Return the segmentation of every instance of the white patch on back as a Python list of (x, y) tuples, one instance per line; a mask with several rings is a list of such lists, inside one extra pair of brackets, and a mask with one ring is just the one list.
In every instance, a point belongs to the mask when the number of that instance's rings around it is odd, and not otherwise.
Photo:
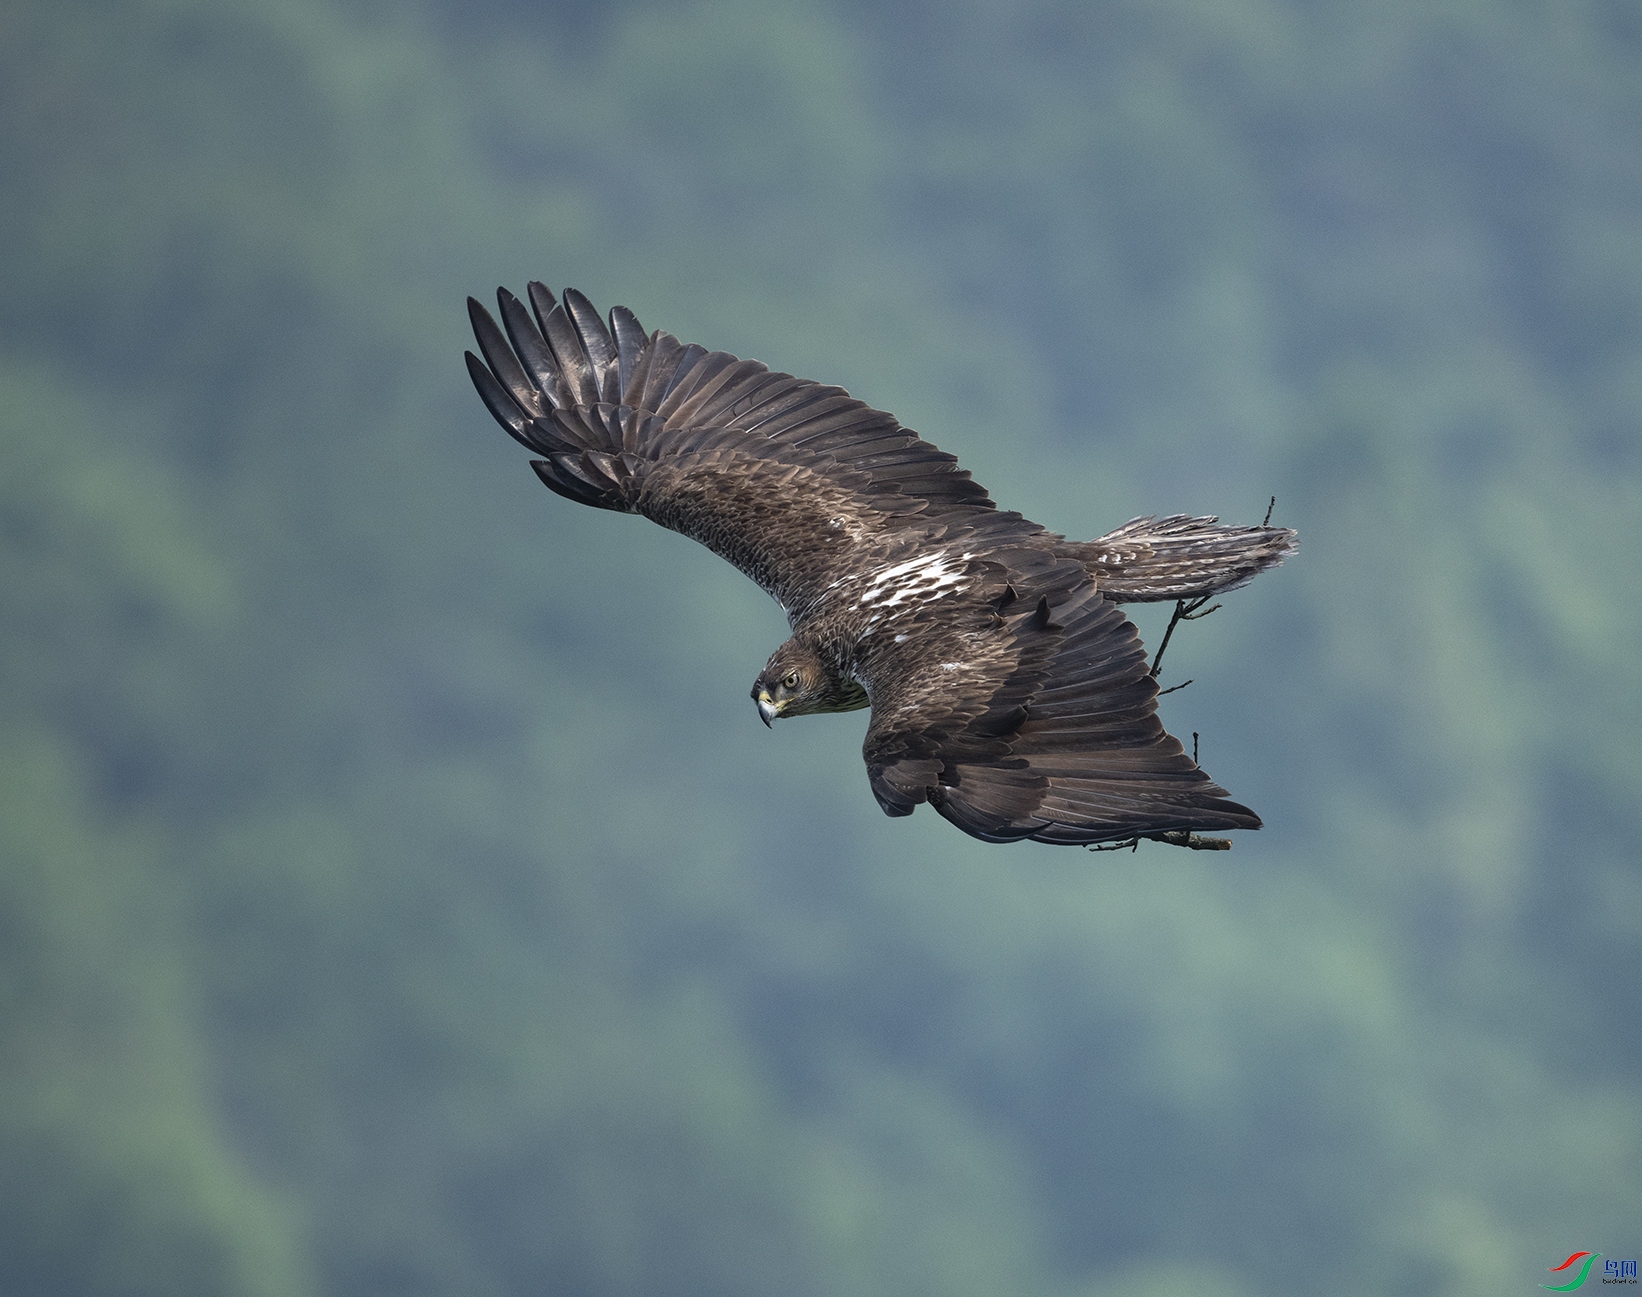
[(872, 575), (856, 604), (856, 608), (905, 609), (966, 590), (965, 564), (973, 557), (972, 553), (953, 555), (946, 551), (938, 551), (885, 567)]

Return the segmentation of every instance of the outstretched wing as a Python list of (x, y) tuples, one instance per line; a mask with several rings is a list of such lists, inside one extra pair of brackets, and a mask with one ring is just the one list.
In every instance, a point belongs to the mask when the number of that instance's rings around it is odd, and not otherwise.
[(632, 312), (617, 306), (605, 323), (581, 294), (569, 289), (561, 304), (538, 282), (528, 290), (534, 318), (510, 292), (498, 290), (501, 325), (472, 298), (468, 306), (483, 360), (467, 353), (470, 375), (489, 410), (513, 437), (542, 457), (532, 464), (550, 490), (595, 507), (638, 513), (705, 544), (758, 582), (795, 618), (837, 580), (898, 531), (967, 520), (1009, 521), (1024, 535), (1039, 530), (1016, 515), (999, 514), (989, 496), (954, 459), (842, 390), (772, 371), (761, 363), (688, 345), (660, 331), (646, 336)]
[(863, 671), (874, 708), (864, 750), (873, 790), (886, 814), (905, 815), (924, 800), (971, 835), (992, 842), (1028, 838), (1051, 843), (1094, 843), (1165, 831), (1258, 828), (1261, 820), (1215, 785), (1164, 729), (1156, 714), (1157, 690), (1135, 628), (1073, 561), (1057, 560), (1034, 571), (997, 569), (981, 596), (990, 603), (965, 610), (934, 604), (901, 643), (877, 645)]

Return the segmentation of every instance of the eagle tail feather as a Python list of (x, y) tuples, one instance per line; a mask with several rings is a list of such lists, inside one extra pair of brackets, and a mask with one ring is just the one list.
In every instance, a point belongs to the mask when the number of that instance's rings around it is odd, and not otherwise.
[(1162, 518), (1138, 517), (1104, 536), (1088, 542), (1064, 542), (1063, 551), (1084, 565), (1104, 595), (1114, 602), (1189, 600), (1240, 588), (1268, 568), (1276, 566), (1298, 548), (1297, 533), (1291, 529), (1271, 526), (1230, 527), (1218, 525), (1218, 518), (1175, 515)]

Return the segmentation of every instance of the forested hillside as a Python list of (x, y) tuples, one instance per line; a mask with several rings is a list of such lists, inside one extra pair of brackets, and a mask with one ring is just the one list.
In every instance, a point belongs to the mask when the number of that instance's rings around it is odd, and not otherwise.
[[(10, 0), (0, 20), (0, 1291), (44, 1297), (768, 1297), (1127, 1297), (1528, 1293), (1570, 1251), (1642, 1252), (1642, 873), (1635, 839), (1642, 674), (1642, 16), (1621, 0), (1197, 0), (528, 4), (520, 0)], [(1004, 505), (1079, 538), (1143, 513), (1195, 512), (1299, 527), (1300, 554), (1173, 638), (1163, 718), (1268, 826), (1219, 856), (1148, 846), (1131, 855), (973, 842), (930, 812), (886, 820), (866, 788), (859, 714), (762, 727), (746, 690), (786, 628), (778, 609), (727, 565), (674, 534), (549, 496), (470, 390), (463, 297), (538, 277), (632, 307), (646, 325), (846, 387), (959, 456)]]

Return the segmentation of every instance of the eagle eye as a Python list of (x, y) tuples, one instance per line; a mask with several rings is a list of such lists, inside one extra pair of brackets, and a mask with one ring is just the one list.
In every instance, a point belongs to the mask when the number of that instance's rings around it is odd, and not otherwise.
[(784, 677), (782, 682), (783, 686), (790, 690), (795, 690), (799, 687), (800, 681), (799, 672), (791, 671)]

